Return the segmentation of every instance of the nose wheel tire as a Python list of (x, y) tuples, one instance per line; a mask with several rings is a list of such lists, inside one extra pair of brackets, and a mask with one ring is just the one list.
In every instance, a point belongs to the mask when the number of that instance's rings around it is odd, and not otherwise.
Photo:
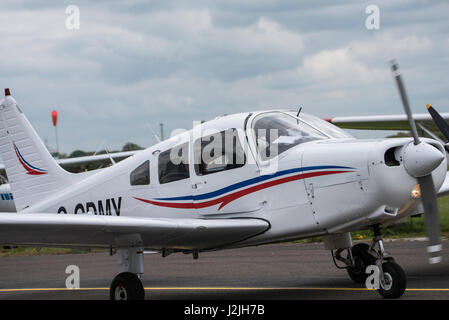
[(379, 294), (383, 296), (381, 297), (392, 299), (401, 297), (405, 291), (406, 287), (406, 277), (405, 273), (401, 267), (397, 263), (389, 261), (382, 264), (382, 267), (384, 275), (384, 282), (380, 284), (380, 288), (378, 290)]
[(128, 272), (124, 272), (117, 275), (114, 279), (111, 284), (110, 291), (110, 300), (144, 300), (145, 292), (141, 281), (138, 276), (132, 273)]
[(366, 272), (365, 274), (367, 266), (376, 264), (376, 258), (369, 253), (369, 245), (365, 243), (361, 243), (354, 245), (351, 249), (352, 254), (354, 261), (354, 266), (347, 268), (347, 272), (350, 277), (355, 283), (364, 284), (366, 280), (369, 275)]

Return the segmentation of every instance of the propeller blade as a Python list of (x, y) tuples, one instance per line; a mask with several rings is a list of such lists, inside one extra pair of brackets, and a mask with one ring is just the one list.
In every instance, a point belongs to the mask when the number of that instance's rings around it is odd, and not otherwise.
[(440, 226), (436, 192), (435, 191), (432, 175), (431, 174), (417, 179), (420, 185), (421, 193), (421, 198), (425, 214), (424, 213), (427, 235), (429, 243), (427, 249), (429, 256), (429, 263), (433, 264), (441, 262), (441, 253), (442, 247), (440, 237)]
[(449, 126), (447, 123), (435, 109), (429, 104), (427, 104), (426, 107), (432, 118), (435, 123), (441, 132), (445, 137), (447, 140), (448, 142), (449, 140)]
[[(440, 237), (440, 226), (436, 192), (431, 173), (430, 174), (417, 178), (421, 191), (421, 198), (423, 206), (425, 219), (426, 229), (429, 242), (427, 249), (429, 256), (429, 263), (439, 263), (441, 260), (440, 250), (442, 249)], [(413, 118), (399, 70), (397, 62), (393, 60), (391, 63), (391, 68), (396, 81), (397, 86), (399, 90), (404, 109), (407, 116), (414, 141), (414, 145), (417, 145), (421, 143), (417, 132), (416, 125)]]
[(414, 139), (414, 144), (416, 145), (420, 143), (420, 139), (419, 138), (414, 120), (411, 112), (404, 86), (402, 81), (400, 72), (399, 71), (399, 67), (396, 61), (392, 60), (394, 61), (391, 61), (391, 67), (401, 98), (404, 109), (408, 119), (412, 135)]

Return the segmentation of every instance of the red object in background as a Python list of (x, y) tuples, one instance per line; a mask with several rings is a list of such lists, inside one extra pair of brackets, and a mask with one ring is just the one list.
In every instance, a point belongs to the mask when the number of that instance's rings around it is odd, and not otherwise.
[(56, 127), (57, 125), (58, 116), (58, 112), (55, 110), (54, 109), (51, 113), (51, 114), (53, 125), (54, 126)]

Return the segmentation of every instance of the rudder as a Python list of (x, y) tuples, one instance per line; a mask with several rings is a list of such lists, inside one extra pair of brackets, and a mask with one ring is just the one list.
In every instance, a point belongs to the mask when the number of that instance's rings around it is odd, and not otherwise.
[(18, 212), (26, 209), (41, 201), (56, 191), (70, 184), (73, 180), (72, 175), (60, 167), (48, 151), (44, 144), (23, 113), (18, 106), (15, 100), (10, 94), (9, 89), (5, 89), (5, 97), (0, 103), (0, 151), (11, 188), (14, 197), (14, 201)]

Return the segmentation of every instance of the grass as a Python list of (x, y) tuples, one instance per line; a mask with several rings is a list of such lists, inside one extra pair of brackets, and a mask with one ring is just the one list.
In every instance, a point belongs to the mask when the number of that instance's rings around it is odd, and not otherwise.
[[(426, 232), (424, 220), (424, 216), (422, 215), (419, 217), (408, 217), (404, 219), (399, 223), (382, 228), (382, 235), (386, 238), (394, 238), (417, 237), (426, 237)], [(447, 237), (449, 234), (449, 196), (445, 196), (438, 199), (438, 203), (440, 219), (440, 229), (443, 237)], [(371, 230), (363, 230), (365, 231), (353, 232), (351, 237), (355, 240), (371, 239), (373, 235)]]
[(80, 254), (94, 252), (101, 252), (105, 250), (97, 249), (85, 249), (59, 248), (45, 248), (23, 247), (18, 247), (10, 249), (6, 249), (2, 247), (0, 249), (0, 257), (13, 256), (26, 256), (47, 255), (51, 255), (74, 254)]
[[(426, 235), (424, 220), (424, 217), (409, 217), (404, 219), (399, 223), (382, 228), (382, 233), (385, 238), (394, 238), (425, 237)], [(88, 249), (84, 250), (65, 248), (42, 248), (40, 249), (28, 247), (17, 247), (19, 248), (8, 249), (0, 248), (0, 257), (9, 256), (49, 255), (72, 254), (76, 254), (94, 252), (101, 252), (105, 250), (97, 249)], [(442, 235), (449, 238), (449, 195), (438, 199), (438, 204), (440, 216), (440, 222)], [(371, 240), (373, 236), (372, 230), (363, 230), (355, 232), (351, 234), (353, 240)], [(298, 241), (301, 242), (310, 243), (315, 242), (321, 242), (323, 238), (317, 237), (311, 238)]]

